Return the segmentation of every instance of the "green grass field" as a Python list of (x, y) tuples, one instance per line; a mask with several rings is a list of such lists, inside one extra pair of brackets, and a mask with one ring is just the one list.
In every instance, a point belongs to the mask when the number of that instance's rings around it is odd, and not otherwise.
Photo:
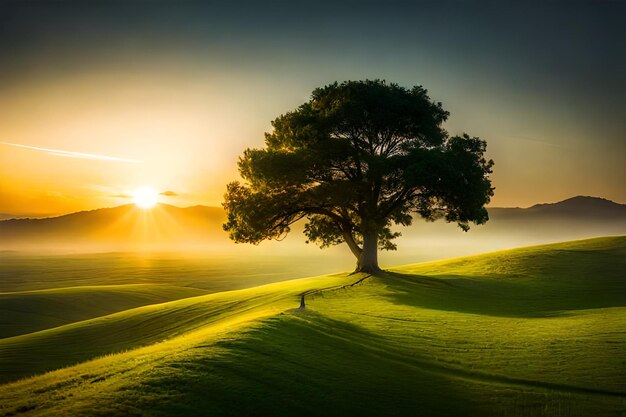
[[(179, 415), (362, 416), (399, 415), (422, 416), (567, 416), (594, 417), (626, 415), (626, 236), (618, 236), (515, 249), (469, 257), (397, 267), (380, 276), (339, 274), (279, 282), (256, 287), (221, 291), (163, 282), (142, 285), (92, 286), (0, 293), (0, 308), (10, 312), (21, 309), (27, 312), (3, 323), (4, 338), (0, 339), (0, 415), (160, 416)], [(297, 310), (301, 293), (307, 293), (307, 310)], [(74, 298), (78, 310), (67, 311)]]

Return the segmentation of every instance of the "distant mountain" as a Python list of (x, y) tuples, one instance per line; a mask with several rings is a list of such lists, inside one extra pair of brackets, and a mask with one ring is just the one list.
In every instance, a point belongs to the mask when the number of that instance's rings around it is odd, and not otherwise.
[(50, 214), (37, 214), (39, 215), (31, 214), (18, 214), (0, 213), (0, 221), (5, 220), (11, 219), (28, 218), (42, 218), (53, 217), (56, 215)]
[[(626, 205), (598, 197), (577, 196), (560, 202), (539, 204), (526, 208), (488, 208), (489, 220), (485, 225), (473, 226), (467, 234), (474, 238), (499, 239), (514, 239), (514, 245), (552, 242), (607, 235), (626, 234)], [(424, 224), (416, 224), (415, 228), (406, 229), (405, 236), (415, 236), (425, 232), (427, 234), (450, 235), (457, 232), (452, 225), (445, 225), (439, 222)]]
[(615, 203), (605, 199), (590, 197), (575, 197), (557, 203), (541, 204), (526, 208), (489, 208), (489, 221), (483, 225), (471, 225), (471, 229), (466, 233), (460, 230), (457, 225), (446, 223), (442, 221), (426, 222), (416, 219), (411, 227), (397, 228), (403, 235), (398, 240), (398, 252), (382, 255), (389, 265), (456, 256), (461, 256), (522, 246), (541, 244), (602, 236), (626, 234), (626, 205)]
[(626, 205), (601, 198), (584, 196), (578, 196), (555, 203), (537, 204), (528, 208), (489, 208), (490, 220), (484, 228), (485, 232), (497, 233), (501, 231), (505, 233), (515, 232), (522, 235), (539, 236), (555, 235), (564, 240), (597, 236), (626, 233)]
[(617, 210), (622, 210), (626, 209), (626, 204), (620, 204), (607, 199), (589, 196), (577, 196), (555, 203), (549, 203), (537, 204), (529, 208), (532, 209), (543, 209), (552, 207), (553, 208), (576, 210), (596, 210), (600, 209)]
[[(221, 207), (196, 206), (183, 208), (159, 203), (154, 209), (146, 210), (130, 205), (79, 212), (57, 217), (36, 219), (24, 218), (0, 221), (0, 250), (46, 249), (68, 249), (86, 251), (118, 251), (141, 249), (183, 250), (189, 248), (204, 248), (217, 247), (229, 250), (235, 247), (221, 228), (226, 216)], [(602, 198), (578, 196), (556, 203), (538, 204), (528, 208), (489, 208), (490, 221), (485, 225), (473, 226), (468, 233), (463, 233), (454, 225), (440, 221), (432, 223), (416, 220), (413, 226), (401, 229), (403, 236), (399, 242), (400, 249), (413, 245), (432, 249), (437, 246), (480, 247), (488, 250), (530, 244), (606, 235), (626, 234), (626, 206)], [(301, 241), (301, 223), (294, 226), (291, 241)]]
[(517, 208), (493, 208), (489, 209), (490, 214), (503, 213), (511, 214), (515, 213), (521, 216), (547, 216), (589, 218), (604, 219), (623, 219), (626, 215), (626, 204), (619, 204), (607, 199), (587, 196), (577, 196), (555, 203), (549, 203), (537, 204), (525, 209)]
[(220, 227), (226, 217), (222, 208), (215, 207), (197, 206), (182, 208), (165, 204), (161, 204), (149, 210), (145, 210), (131, 204), (116, 207), (77, 212), (52, 218), (20, 218), (0, 221), (0, 248), (6, 249), (48, 247), (78, 247), (86, 249), (92, 246), (104, 249), (131, 249), (139, 247), (156, 247), (174, 244), (202, 244), (206, 242), (225, 241), (227, 237)]

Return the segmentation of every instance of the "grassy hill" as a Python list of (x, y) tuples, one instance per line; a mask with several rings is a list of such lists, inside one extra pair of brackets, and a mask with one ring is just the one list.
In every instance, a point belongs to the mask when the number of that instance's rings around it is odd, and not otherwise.
[[(516, 249), (463, 258), (398, 267), (379, 277), (342, 274), (289, 281), (252, 288), (197, 296), (135, 308), (27, 334), (0, 339), (0, 374), (7, 384), (0, 386), (0, 415), (157, 415), (290, 415), (561, 416), (619, 416), (626, 412), (626, 237), (619, 236)], [(296, 309), (301, 293), (307, 293), (307, 310)]]
[(0, 293), (0, 339), (12, 336), (29, 333), (101, 316), (145, 305), (158, 303), (205, 294), (205, 290), (167, 285), (142, 284), (128, 285), (89, 286), (6, 293)]

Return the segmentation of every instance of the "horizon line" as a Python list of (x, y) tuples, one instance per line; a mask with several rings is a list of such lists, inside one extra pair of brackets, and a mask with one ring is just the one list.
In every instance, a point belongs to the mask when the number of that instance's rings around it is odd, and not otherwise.
[[(0, 212), (1, 215), (17, 216), (9, 219), (0, 219), (2, 221), (16, 219), (46, 219), (59, 217), (84, 212), (89, 212), (99, 210), (113, 209), (122, 207), (136, 205), (133, 203), (120, 204), (120, 205), (79, 210), (65, 213), (46, 214), (42, 214), (42, 217), (28, 217), (31, 216), (39, 216), (35, 213), (27, 214), (19, 214)], [(599, 199), (608, 201), (620, 205), (626, 205), (626, 203), (621, 203), (607, 198), (590, 196), (577, 195), (577, 196), (570, 197), (551, 203), (536, 203), (527, 207), (512, 206), (506, 207), (501, 206), (485, 207), (488, 209), (528, 209), (540, 205), (549, 205), (558, 204), (578, 197)], [(224, 209), (219, 205), (196, 204), (185, 206), (180, 206), (162, 202), (158, 202), (155, 206), (163, 205), (183, 209), (197, 207), (215, 208)]]

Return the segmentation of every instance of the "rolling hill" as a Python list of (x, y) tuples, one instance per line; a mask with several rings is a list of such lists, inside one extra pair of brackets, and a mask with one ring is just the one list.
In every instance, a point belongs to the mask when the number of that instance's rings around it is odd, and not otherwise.
[[(0, 415), (75, 415), (79, 416), (176, 415), (307, 415), (550, 416), (617, 416), (626, 412), (626, 330), (626, 235), (520, 248), (468, 257), (396, 267), (377, 277), (341, 274), (282, 282), (254, 288), (203, 295), (139, 307), (0, 340), (0, 370), (5, 385), (0, 386)], [(306, 294), (307, 309), (297, 309), (301, 294)]]
[(200, 295), (209, 292), (198, 288), (179, 287), (168, 285), (146, 284), (128, 284), (122, 285), (66, 287), (53, 289), (4, 293), (0, 293), (0, 339), (59, 326), (145, 305), (160, 303), (177, 299)]

